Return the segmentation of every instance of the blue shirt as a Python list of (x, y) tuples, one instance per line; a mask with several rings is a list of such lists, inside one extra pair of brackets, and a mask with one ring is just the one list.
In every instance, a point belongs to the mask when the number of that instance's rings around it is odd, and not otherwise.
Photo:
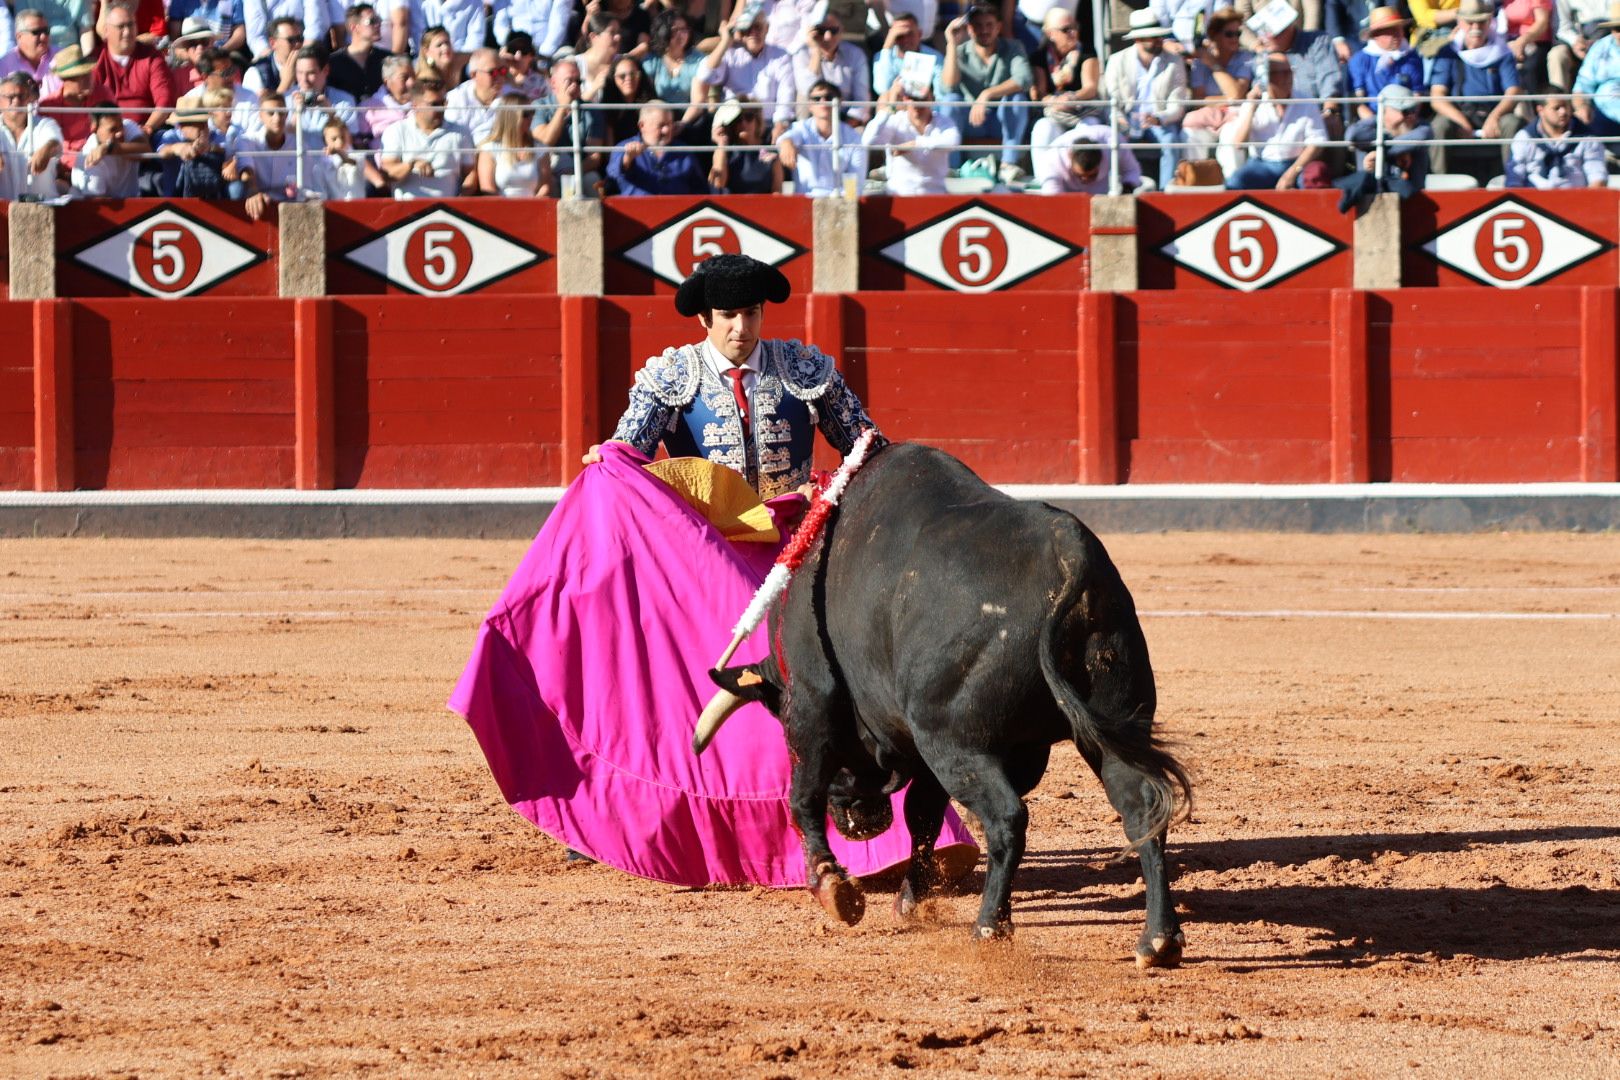
[(1385, 85), (1398, 84), (1411, 89), (1420, 96), (1424, 95), (1423, 74), (1423, 57), (1414, 49), (1410, 49), (1391, 65), (1380, 65), (1380, 58), (1363, 50), (1352, 55), (1349, 64), (1349, 80), (1352, 93), (1359, 97), (1375, 97)]
[(710, 156), (671, 150), (661, 152), (644, 148), (627, 167), (624, 161), (623, 148), (640, 140), (638, 135), (619, 143), (608, 165), (608, 175), (617, 182), (620, 195), (651, 195), (710, 194), (706, 172), (697, 159)]
[[(816, 129), (813, 118), (805, 118), (792, 125), (780, 138), (793, 143), (797, 151), (794, 173), (795, 192), (800, 195), (823, 196), (843, 192), (839, 171), (835, 166), (831, 137), (823, 137)], [(861, 130), (844, 123), (839, 137), (843, 161), (842, 178), (865, 178), (866, 154)]]
[(238, 0), (169, 0), (168, 16), (171, 21), (178, 22), (190, 17), (200, 18), (205, 21), (214, 32), (214, 45), (222, 45), (231, 35), (235, 26), (244, 24)]
[(1613, 35), (1605, 34), (1602, 39), (1591, 46), (1581, 66), (1575, 84), (1574, 93), (1591, 98), (1598, 111), (1611, 120), (1620, 122), (1620, 52)]
[[(1451, 46), (1446, 46), (1434, 59), (1430, 79), (1430, 86), (1443, 86), (1450, 95), (1463, 97), (1474, 96), (1502, 96), (1508, 89), (1520, 87), (1521, 83), (1517, 66), (1510, 52), (1496, 64), (1486, 67), (1476, 67), (1463, 62)], [(1477, 105), (1484, 104), (1489, 107), (1488, 103), (1471, 103)]]

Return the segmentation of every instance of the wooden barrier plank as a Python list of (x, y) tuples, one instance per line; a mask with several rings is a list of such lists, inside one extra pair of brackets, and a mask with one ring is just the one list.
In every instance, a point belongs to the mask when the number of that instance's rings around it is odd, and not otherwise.
[(300, 299), (295, 302), (295, 366), (294, 385), (295, 407), (295, 486), (301, 490), (323, 490), (335, 487), (335, 419), (332, 317), (332, 301), (324, 299)]
[(1078, 410), (1078, 480), (1088, 484), (1117, 484), (1120, 480), (1117, 350), (1117, 302), (1114, 293), (1080, 293), (1077, 312)]
[(1612, 482), (1620, 479), (1620, 359), (1616, 306), (1617, 289), (1593, 287), (1581, 290), (1581, 401), (1580, 405), (1581, 447), (1580, 479), (1592, 482)]
[(1371, 444), (1368, 360), (1368, 299), (1366, 293), (1356, 290), (1335, 290), (1331, 302), (1332, 320), (1330, 370), (1330, 481), (1337, 483), (1367, 483), (1371, 478)]
[(600, 427), (600, 343), (598, 332), (600, 301), (597, 297), (572, 296), (561, 299), (561, 377), (557, 395), (561, 408), (560, 469), (558, 479), (563, 484), (571, 482), (583, 467), (581, 459), (591, 445), (599, 441), (596, 434)]
[(35, 426), (34, 456), (35, 468), (35, 489), (39, 491), (70, 491), (76, 486), (75, 427), (72, 303), (64, 300), (33, 301), (34, 408)]
[(1582, 448), (1578, 436), (1549, 439), (1495, 435), (1491, 436), (1447, 438), (1396, 438), (1391, 440), (1391, 481), (1418, 483), (1524, 483), (1571, 480), (1578, 478)]
[(1523, 438), (1554, 438), (1577, 435), (1580, 429), (1579, 385), (1572, 379), (1476, 379), (1405, 379), (1395, 386), (1395, 407), (1391, 409), (1390, 434), (1392, 438), (1497, 436)]

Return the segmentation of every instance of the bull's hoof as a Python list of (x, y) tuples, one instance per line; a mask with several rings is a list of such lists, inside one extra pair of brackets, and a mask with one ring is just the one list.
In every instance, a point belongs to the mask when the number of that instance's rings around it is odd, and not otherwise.
[(1177, 967), (1181, 963), (1185, 938), (1179, 930), (1175, 935), (1155, 937), (1139, 944), (1136, 956), (1136, 964), (1139, 969)]
[(909, 881), (903, 882), (894, 902), (894, 911), (896, 916), (901, 919), (906, 919), (913, 915), (919, 906), (919, 901)]
[(865, 899), (859, 887), (847, 877), (835, 870), (821, 873), (812, 891), (825, 910), (846, 925), (853, 926), (860, 922), (865, 913)]
[(973, 933), (974, 938), (979, 941), (1008, 940), (1013, 936), (1013, 926), (1011, 921), (993, 923), (988, 925), (976, 924)]

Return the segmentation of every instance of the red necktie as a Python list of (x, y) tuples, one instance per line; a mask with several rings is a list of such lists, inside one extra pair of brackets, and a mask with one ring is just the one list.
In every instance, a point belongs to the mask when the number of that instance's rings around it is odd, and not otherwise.
[(724, 375), (732, 381), (732, 389), (740, 418), (746, 434), (749, 425), (749, 413), (747, 396), (743, 386), (744, 368), (735, 366), (724, 371)]

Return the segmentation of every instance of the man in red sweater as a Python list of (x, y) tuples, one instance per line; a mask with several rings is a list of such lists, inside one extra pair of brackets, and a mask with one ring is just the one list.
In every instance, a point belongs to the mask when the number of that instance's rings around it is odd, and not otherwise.
[(164, 56), (151, 46), (138, 42), (135, 6), (123, 0), (107, 5), (100, 24), (106, 36), (97, 55), (94, 75), (96, 83), (115, 101), (127, 119), (141, 126), (149, 138), (164, 125), (169, 111), (176, 101), (173, 82)]

